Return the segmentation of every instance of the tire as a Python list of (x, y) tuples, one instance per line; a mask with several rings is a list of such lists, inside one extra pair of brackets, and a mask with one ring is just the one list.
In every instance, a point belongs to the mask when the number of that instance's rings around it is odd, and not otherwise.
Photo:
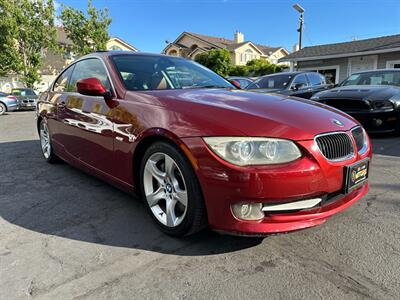
[(5, 104), (0, 102), (0, 115), (2, 115), (6, 113), (7, 112), (7, 108)]
[(395, 136), (400, 136), (400, 115), (399, 113), (398, 119), (395, 130)]
[(42, 119), (40, 122), (39, 127), (39, 134), (41, 146), (42, 153), (45, 160), (49, 163), (55, 163), (60, 161), (60, 160), (56, 154), (54, 153), (53, 148), (51, 142), (51, 137), (46, 119)]
[(143, 157), (140, 168), (140, 188), (142, 197), (149, 212), (153, 219), (161, 230), (165, 233), (172, 236), (187, 236), (195, 233), (201, 230), (207, 226), (207, 222), (206, 211), (199, 183), (190, 163), (177, 147), (165, 142), (156, 142), (149, 146)]

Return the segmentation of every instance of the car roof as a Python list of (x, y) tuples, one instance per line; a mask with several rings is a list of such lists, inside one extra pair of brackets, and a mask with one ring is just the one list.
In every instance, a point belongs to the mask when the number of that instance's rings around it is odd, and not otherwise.
[(103, 51), (97, 51), (86, 55), (79, 58), (79, 60), (92, 57), (103, 57), (118, 56), (122, 55), (125, 56), (129, 55), (130, 56), (137, 56), (166, 57), (171, 57), (179, 59), (186, 60), (185, 58), (175, 56), (171, 56), (163, 54), (153, 53), (142, 52), (124, 51), (117, 51), (119, 50), (111, 51), (105, 50)]
[(294, 71), (290, 72), (281, 72), (270, 74), (264, 75), (258, 78), (270, 77), (268, 76), (285, 75), (292, 76), (300, 74), (313, 73), (319, 74), (318, 72), (306, 71)]
[(381, 69), (367, 70), (354, 73), (351, 75), (358, 74), (368, 73), (387, 72), (400, 72), (400, 69), (397, 69), (393, 68), (391, 69)]
[(243, 79), (247, 80), (252, 81), (251, 78), (250, 78), (243, 76), (228, 76), (228, 78), (232, 78)]

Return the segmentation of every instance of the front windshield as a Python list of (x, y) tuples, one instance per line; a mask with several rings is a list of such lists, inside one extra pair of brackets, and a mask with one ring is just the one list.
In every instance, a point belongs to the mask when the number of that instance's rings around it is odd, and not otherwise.
[(400, 86), (400, 71), (376, 71), (374, 72), (369, 72), (354, 74), (348, 77), (340, 86), (361, 85), (391, 85)]
[(20, 88), (22, 89), (14, 89), (12, 90), (12, 94), (16, 96), (32, 96), (36, 95), (34, 91), (30, 89), (24, 89)]
[(271, 75), (263, 77), (260, 78), (248, 86), (246, 89), (283, 89), (287, 87), (287, 86), (290, 82), (293, 76), (294, 75), (280, 74), (278, 75)]
[(125, 87), (129, 90), (156, 90), (175, 89), (198, 88), (236, 88), (223, 78), (210, 70), (194, 62), (179, 58), (163, 56), (135, 55), (113, 55), (112, 59), (124, 83)]

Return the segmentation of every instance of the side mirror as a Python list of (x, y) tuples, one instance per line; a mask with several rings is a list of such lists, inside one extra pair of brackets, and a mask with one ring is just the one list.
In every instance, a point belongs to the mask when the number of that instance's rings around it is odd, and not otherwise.
[(303, 83), (296, 83), (293, 87), (294, 90), (298, 90), (304, 87), (306, 85)]
[(241, 85), (240, 82), (239, 82), (235, 80), (229, 80), (230, 83), (236, 87), (236, 88), (241, 89)]
[(93, 77), (94, 78), (87, 78), (77, 81), (77, 89), (80, 94), (91, 96), (104, 96), (108, 93), (106, 89), (101, 83), (98, 79)]

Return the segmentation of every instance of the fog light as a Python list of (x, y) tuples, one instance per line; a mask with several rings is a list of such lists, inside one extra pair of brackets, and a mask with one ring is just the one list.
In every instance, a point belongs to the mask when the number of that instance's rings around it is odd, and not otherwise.
[(378, 127), (382, 125), (383, 123), (384, 122), (380, 119), (373, 119), (374, 125)]
[(236, 204), (232, 205), (232, 209), (234, 216), (242, 220), (259, 220), (264, 218), (264, 214), (262, 210), (262, 204), (260, 203), (246, 203), (242, 204)]

